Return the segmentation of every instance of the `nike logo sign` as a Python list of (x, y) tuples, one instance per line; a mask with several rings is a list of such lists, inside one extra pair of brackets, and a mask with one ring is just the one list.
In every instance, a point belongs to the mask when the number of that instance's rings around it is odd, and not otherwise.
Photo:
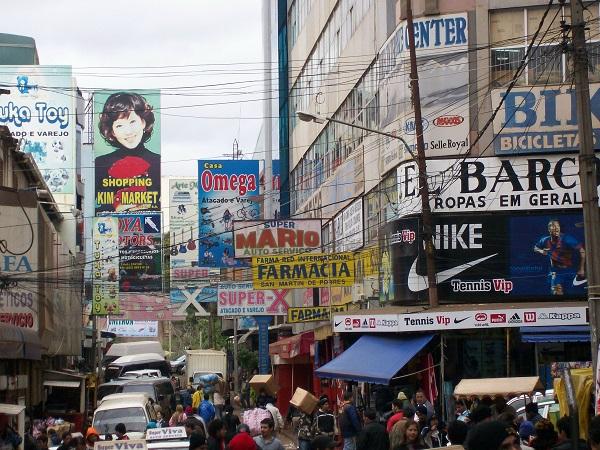
[(341, 324), (342, 324), (343, 321), (339, 321), (341, 322), (335, 322), (335, 327), (337, 327)]
[(457, 324), (462, 322), (468, 319), (470, 317), (465, 317), (467, 318), (460, 319), (454, 318), (454, 323)]
[[(460, 273), (477, 265), (497, 255), (497, 253), (481, 258), (472, 261), (455, 267), (438, 272), (436, 276), (438, 284), (456, 276)], [(417, 274), (416, 269), (418, 258), (416, 258), (410, 269), (408, 277), (408, 288), (413, 292), (422, 291), (429, 288), (427, 277), (422, 275)]]

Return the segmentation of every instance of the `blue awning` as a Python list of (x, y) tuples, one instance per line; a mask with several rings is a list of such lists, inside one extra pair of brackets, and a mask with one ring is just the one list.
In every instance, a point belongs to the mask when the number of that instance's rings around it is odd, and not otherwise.
[(555, 343), (578, 342), (590, 342), (590, 327), (587, 325), (580, 325), (578, 326), (559, 326), (537, 327), (521, 327), (520, 329), (522, 342), (529, 343)]
[(389, 337), (370, 335), (365, 335), (361, 337), (351, 346), (340, 355), (315, 371), (316, 375), (321, 378), (327, 378), (383, 384), (388, 384), (395, 374), (399, 371), (432, 339), (433, 335), (425, 335), (398, 337)]

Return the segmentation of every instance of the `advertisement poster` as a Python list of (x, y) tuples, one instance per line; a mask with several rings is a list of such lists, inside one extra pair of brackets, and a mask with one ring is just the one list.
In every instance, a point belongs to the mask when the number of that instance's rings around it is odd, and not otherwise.
[[(585, 253), (582, 212), (557, 212), (553, 214), (509, 215), (447, 216), (435, 218), (434, 243), (436, 250), (436, 268), (440, 298), (453, 302), (508, 302), (518, 299), (536, 300), (585, 299), (587, 290), (587, 278), (583, 257)], [(425, 260), (418, 218), (397, 220), (386, 227), (386, 238), (392, 263), (391, 278), (383, 282), (383, 291), (404, 303), (413, 303), (426, 300), (428, 291)]]
[(317, 252), (321, 251), (321, 220), (303, 219), (296, 220), (233, 221), (233, 234), (235, 253), (235, 258), (249, 258), (254, 256), (275, 255), (287, 255)]
[[(470, 147), (469, 130), (470, 126), (469, 103), (469, 65), (467, 47), (469, 39), (468, 17), (466, 13), (415, 18), (414, 25), (420, 32), (415, 36), (418, 71), (423, 74), (420, 83), (423, 134), (426, 157), (465, 154)], [(406, 22), (402, 21), (382, 47), (374, 67), (379, 81), (379, 101), (384, 106), (377, 129), (385, 130), (401, 135), (415, 154), (416, 150), (416, 133), (415, 120), (410, 98), (410, 66), (406, 33)], [(379, 161), (381, 171), (385, 172), (406, 158), (412, 158), (399, 141), (392, 141), (383, 146)]]
[(330, 306), (302, 307), (290, 307), (288, 310), (287, 319), (287, 323), (303, 323), (321, 321), (330, 321), (334, 313), (345, 312), (348, 305), (334, 305)]
[(252, 257), (252, 272), (253, 282), (256, 289), (274, 288), (278, 289), (285, 288), (289, 289), (346, 286), (350, 286), (354, 283), (355, 267), (353, 253), (337, 253), (333, 254), (311, 254), (287, 256)]
[(94, 93), (94, 146), (95, 168), (95, 213), (147, 211), (160, 211), (161, 139), (160, 106), (160, 94), (155, 91), (102, 91)]
[(363, 201), (361, 197), (345, 208), (339, 215), (335, 217), (333, 222), (335, 246), (336, 251), (340, 252), (351, 251), (355, 250), (363, 246), (364, 242), (363, 229)]
[(74, 193), (75, 179), (75, 156), (76, 128), (75, 105), (76, 98), (73, 82), (71, 66), (2, 66), (0, 77), (0, 85), (11, 93), (0, 95), (0, 125), (6, 125), (15, 139), (19, 140), (23, 139), (22, 150), (32, 155), (52, 193), (69, 194)]
[(106, 327), (106, 331), (114, 333), (119, 337), (158, 337), (158, 321), (145, 321), (123, 320), (117, 320), (109, 319)]
[(92, 315), (111, 315), (120, 313), (119, 300), (119, 223), (117, 217), (107, 216), (93, 218), (93, 250), (92, 287), (93, 291), (92, 304)]
[[(496, 155), (550, 153), (579, 152), (578, 122), (575, 91), (569, 85), (547, 85), (538, 87), (516, 87), (507, 93), (505, 89), (492, 90), (492, 108), (497, 110), (503, 97), (504, 101), (493, 123), (495, 138), (493, 142)], [(591, 116), (593, 132), (597, 143), (600, 139), (600, 112), (597, 107), (600, 97), (600, 83), (590, 83), (589, 87), (592, 110)]]
[(248, 267), (248, 260), (234, 259), (233, 234), (233, 220), (253, 220), (259, 217), (259, 204), (257, 203), (259, 191), (259, 162), (255, 160), (217, 160), (211, 161), (199, 160), (198, 164), (199, 174), (198, 181), (199, 237), (199, 266), (216, 268), (239, 267)]
[(118, 216), (119, 236), (119, 286), (121, 292), (145, 292), (162, 290), (162, 251), (161, 214), (133, 214)]
[(169, 182), (169, 192), (170, 202), (169, 213), (170, 217), (169, 246), (166, 250), (170, 252), (170, 297), (172, 302), (177, 303), (185, 302), (189, 298), (193, 296), (197, 302), (216, 302), (217, 284), (220, 279), (220, 269), (199, 266), (198, 211), (198, 180), (191, 178), (171, 178)]
[(289, 290), (284, 289), (280, 290), (255, 290), (252, 282), (227, 282), (218, 284), (217, 316), (230, 316), (287, 315), (287, 311), (289, 307)]
[[(579, 167), (576, 155), (541, 155), (539, 156), (503, 158), (493, 157), (443, 160), (432, 160), (427, 162), (427, 170), (431, 197), (430, 204), (432, 211), (437, 213), (564, 209), (581, 208), (582, 200), (579, 185)], [(397, 169), (398, 193), (399, 197), (397, 215), (401, 217), (422, 212), (418, 186), (418, 171), (416, 163), (412, 161), (400, 165)], [(600, 167), (600, 159), (596, 156), (596, 164)]]
[[(14, 287), (0, 290), (0, 324), (6, 324), (35, 331), (39, 331), (39, 296), (37, 292), (37, 276), (31, 272), (38, 271), (38, 240), (34, 232), (30, 237), (30, 230), (22, 225), (28, 222), (25, 213), (34, 224), (38, 222), (38, 210), (34, 207), (25, 206), (24, 211), (18, 206), (9, 206), (3, 205), (0, 217), (0, 226), (2, 230), (2, 239), (6, 241), (7, 250), (13, 253), (25, 253), (20, 255), (10, 255), (7, 251), (2, 257), (2, 274), (27, 277), (32, 282), (28, 283), (19, 283)], [(31, 242), (31, 248), (27, 248)]]

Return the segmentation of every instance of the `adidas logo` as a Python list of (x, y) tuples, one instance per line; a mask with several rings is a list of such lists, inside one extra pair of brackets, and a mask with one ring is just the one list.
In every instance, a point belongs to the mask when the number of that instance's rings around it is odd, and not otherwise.
[(515, 313), (509, 318), (508, 323), (522, 323), (522, 321), (518, 313)]

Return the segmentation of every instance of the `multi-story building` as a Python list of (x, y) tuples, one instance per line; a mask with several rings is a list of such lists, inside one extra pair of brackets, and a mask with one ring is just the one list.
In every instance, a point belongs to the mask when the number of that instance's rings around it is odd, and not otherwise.
[[(354, 375), (343, 374), (324, 364), (345, 349), (346, 359), (357, 336), (394, 336), (401, 348), (404, 336), (428, 332), (434, 339), (421, 352), (439, 362), (445, 348), (447, 360), (435, 373), (446, 385), (446, 397), (459, 379), (540, 374), (548, 383), (551, 362), (591, 361), (587, 326), (583, 229), (576, 154), (578, 147), (570, 55), (563, 52), (565, 39), (561, 21), (570, 22), (570, 9), (535, 0), (480, 1), (413, 0), (414, 32), (420, 89), (428, 183), (430, 187), (440, 306), (430, 307), (421, 232), (418, 172), (412, 155), (415, 150), (415, 122), (411, 98), (405, 1), (346, 0), (321, 2), (279, 1), (280, 101), (280, 156), (282, 163), (282, 206), (289, 195), (289, 216), (322, 218), (322, 236), (326, 251), (355, 251), (359, 275), (353, 288), (331, 288), (313, 297), (323, 304), (348, 304), (349, 312), (320, 327), (295, 325), (295, 333), (313, 334), (317, 344), (307, 363), (323, 367), (320, 373), (334, 379), (369, 381), (357, 352)], [(591, 94), (597, 91), (598, 4), (587, 7)], [(319, 123), (299, 121), (298, 111), (336, 119), (351, 125), (324, 120)], [(325, 377), (299, 381), (319, 392), (333, 386)], [(409, 377), (400, 381), (412, 392), (420, 381)], [(394, 134), (397, 139), (366, 131), (357, 126)], [(403, 368), (395, 367), (385, 384)], [(595, 128), (599, 120), (593, 110)]]

